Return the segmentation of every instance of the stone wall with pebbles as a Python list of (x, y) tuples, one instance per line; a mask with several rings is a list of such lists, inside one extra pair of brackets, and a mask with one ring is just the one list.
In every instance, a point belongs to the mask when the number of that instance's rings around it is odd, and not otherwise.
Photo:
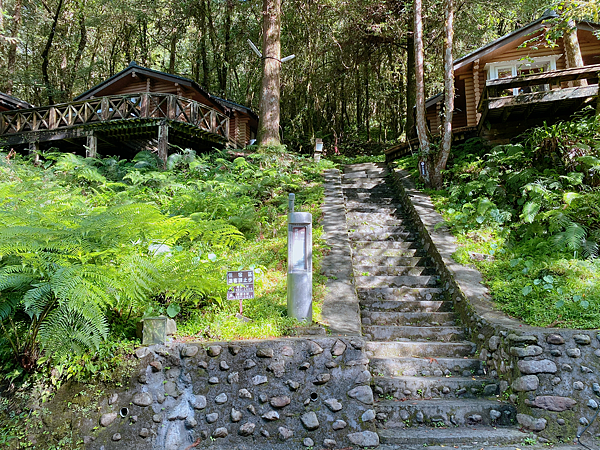
[(367, 447), (378, 445), (378, 437), (374, 430), (373, 394), (370, 386), (371, 376), (367, 368), (368, 360), (363, 350), (364, 341), (359, 338), (304, 338), (267, 341), (243, 341), (226, 343), (158, 345), (140, 348), (135, 352), (140, 361), (140, 368), (127, 392), (111, 394), (101, 405), (97, 420), (100, 427), (85, 437), (86, 448), (97, 450), (143, 449), (186, 450), (205, 447), (246, 449)]
[[(498, 380), (497, 393), (517, 406), (517, 421), (524, 428), (536, 432), (545, 439), (570, 441), (588, 425), (595, 414), (600, 402), (600, 335), (596, 331), (540, 328), (525, 325), (494, 309), (488, 290), (483, 286), (481, 274), (473, 268), (457, 264), (451, 257), (457, 248), (453, 237), (443, 228), (435, 228), (443, 219), (434, 209), (429, 197), (416, 189), (408, 173), (404, 171), (390, 168), (400, 198), (418, 229), (423, 244), (436, 265), (447, 293), (452, 299), (456, 310), (467, 329), (471, 340), (477, 344), (480, 359), (485, 362), (490, 376)], [(600, 432), (600, 421), (596, 421), (588, 430), (588, 437)]]

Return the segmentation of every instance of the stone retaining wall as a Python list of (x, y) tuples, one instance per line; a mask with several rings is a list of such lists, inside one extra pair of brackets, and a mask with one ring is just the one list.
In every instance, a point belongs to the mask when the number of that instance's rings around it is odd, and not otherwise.
[[(596, 330), (578, 330), (531, 327), (511, 318), (494, 308), (489, 292), (483, 285), (481, 274), (473, 268), (457, 264), (451, 257), (457, 248), (453, 237), (443, 228), (435, 228), (443, 219), (435, 210), (428, 196), (417, 190), (407, 172), (389, 167), (400, 198), (419, 231), (422, 242), (435, 263), (441, 275), (441, 281), (469, 333), (471, 340), (477, 344), (480, 360), (487, 364), (489, 375), (497, 379), (501, 397), (515, 404), (518, 410), (517, 420), (523, 428), (536, 432), (545, 439), (570, 441), (587, 426), (594, 416), (600, 402), (600, 336)], [(600, 420), (593, 423), (586, 433), (588, 437), (600, 432)]]
[(363, 350), (364, 342), (361, 338), (303, 338), (265, 341), (242, 341), (223, 343), (158, 345), (140, 348), (135, 352), (140, 361), (140, 367), (126, 391), (110, 393), (100, 404), (98, 412), (82, 430), (87, 448), (97, 450), (143, 449), (186, 450), (193, 448), (263, 449), (333, 448), (373, 446), (379, 444), (374, 425), (373, 395), (370, 386), (371, 376), (367, 368), (368, 360)]

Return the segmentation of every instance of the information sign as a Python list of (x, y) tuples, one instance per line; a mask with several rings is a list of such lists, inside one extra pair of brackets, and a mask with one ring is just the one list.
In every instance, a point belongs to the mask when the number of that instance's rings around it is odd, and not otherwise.
[(227, 285), (236, 285), (229, 287), (227, 293), (227, 299), (230, 300), (254, 299), (254, 274), (253, 270), (247, 270), (243, 271), (227, 271)]

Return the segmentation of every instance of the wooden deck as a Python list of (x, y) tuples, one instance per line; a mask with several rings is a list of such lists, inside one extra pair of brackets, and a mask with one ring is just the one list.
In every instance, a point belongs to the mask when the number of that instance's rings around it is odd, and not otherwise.
[(214, 145), (225, 145), (229, 140), (229, 118), (223, 113), (196, 101), (170, 94), (141, 93), (135, 94), (101, 97), (44, 107), (2, 112), (0, 114), (0, 146), (38, 145), (43, 142), (62, 141), (75, 142), (79, 139), (84, 139), (95, 148), (97, 139), (104, 143), (113, 144), (120, 142), (158, 139), (159, 152), (162, 159), (166, 159), (169, 144), (210, 147)]

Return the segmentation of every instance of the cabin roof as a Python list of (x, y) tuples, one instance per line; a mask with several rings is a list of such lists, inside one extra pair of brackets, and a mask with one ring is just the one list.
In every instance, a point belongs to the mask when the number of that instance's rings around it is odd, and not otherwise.
[(228, 108), (234, 110), (241, 112), (250, 116), (254, 119), (258, 121), (258, 115), (253, 111), (249, 108), (245, 106), (226, 99), (224, 99), (214, 96), (211, 97), (223, 106)]
[(0, 92), (0, 108), (5, 108), (9, 110), (22, 109), (27, 109), (32, 108), (35, 106), (3, 92)]
[[(532, 33), (544, 27), (544, 22), (559, 16), (553, 10), (547, 10), (540, 18), (532, 22), (485, 45), (454, 61), (454, 69), (455, 71), (471, 63), (480, 58), (484, 55)], [(589, 22), (581, 22), (577, 21), (577, 28), (592, 31), (600, 30), (600, 24)], [(443, 100), (443, 93), (439, 93), (426, 100), (426, 108)]]
[(76, 97), (75, 101), (89, 98), (100, 92), (108, 86), (128, 76), (133, 72), (139, 74), (172, 82), (176, 82), (183, 86), (190, 88), (198, 92), (208, 99), (212, 101), (218, 109), (228, 108), (248, 115), (253, 119), (258, 120), (258, 116), (249, 108), (229, 100), (220, 98), (209, 93), (197, 83), (187, 78), (180, 76), (163, 72), (137, 65), (136, 61), (132, 61), (128, 67)]
[[(547, 10), (540, 18), (512, 32), (500, 37), (493, 41), (485, 45), (454, 61), (454, 71), (480, 58), (484, 55), (508, 44), (532, 33), (544, 27), (544, 23), (550, 20), (559, 17), (553, 10)], [(590, 31), (596, 31), (600, 29), (600, 25), (590, 22), (582, 22), (578, 21), (576, 26), (580, 29), (584, 29)]]
[(183, 77), (140, 66), (133, 60), (126, 68), (105, 80), (81, 94), (74, 99), (75, 101), (89, 98), (106, 87), (125, 77), (134, 72), (144, 75), (169, 81), (177, 82), (184, 86), (192, 88), (209, 98), (213, 96), (194, 81)]

